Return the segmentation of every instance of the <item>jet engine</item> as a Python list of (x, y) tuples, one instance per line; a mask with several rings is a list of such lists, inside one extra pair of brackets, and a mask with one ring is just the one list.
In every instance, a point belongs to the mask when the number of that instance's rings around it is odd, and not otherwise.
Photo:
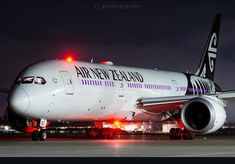
[(219, 99), (215, 97), (207, 96), (202, 96), (198, 98), (196, 98), (191, 100), (183, 106), (183, 108), (181, 112), (181, 118), (184, 125), (187, 129), (193, 132), (201, 133), (206, 134), (214, 132), (220, 128), (222, 127), (225, 122), (226, 118), (226, 115), (224, 107), (225, 107), (224, 103)]

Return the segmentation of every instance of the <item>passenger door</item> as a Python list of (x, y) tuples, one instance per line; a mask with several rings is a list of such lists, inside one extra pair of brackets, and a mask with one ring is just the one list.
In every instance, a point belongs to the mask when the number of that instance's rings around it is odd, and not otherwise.
[(179, 91), (179, 86), (177, 81), (176, 80), (172, 80), (173, 88), (173, 94), (178, 95), (180, 90)]
[(74, 89), (71, 77), (68, 71), (60, 71), (60, 73), (62, 77), (65, 88), (65, 94), (69, 95), (73, 95), (74, 91)]

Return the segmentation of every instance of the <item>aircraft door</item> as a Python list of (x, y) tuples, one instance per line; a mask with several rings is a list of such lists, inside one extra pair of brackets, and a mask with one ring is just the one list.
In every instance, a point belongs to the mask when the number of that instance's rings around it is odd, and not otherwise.
[(73, 95), (74, 89), (71, 77), (68, 71), (60, 71), (60, 73), (62, 77), (65, 88), (65, 93), (68, 95)]
[(175, 93), (176, 95), (179, 91), (179, 86), (177, 81), (176, 80), (172, 80), (173, 86), (174, 95)]

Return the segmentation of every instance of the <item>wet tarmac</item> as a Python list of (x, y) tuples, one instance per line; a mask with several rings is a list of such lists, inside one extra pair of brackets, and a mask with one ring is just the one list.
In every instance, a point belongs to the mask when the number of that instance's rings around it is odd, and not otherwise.
[(161, 135), (118, 135), (114, 136), (114, 139), (88, 139), (80, 137), (68, 136), (48, 136), (47, 141), (31, 141), (30, 135), (16, 134), (0, 134), (0, 157), (235, 157), (235, 136), (198, 136), (193, 140), (169, 140), (167, 136)]

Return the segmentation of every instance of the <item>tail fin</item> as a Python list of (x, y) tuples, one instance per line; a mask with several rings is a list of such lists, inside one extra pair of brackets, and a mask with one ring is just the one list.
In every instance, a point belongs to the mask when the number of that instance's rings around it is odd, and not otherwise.
[(205, 48), (204, 49), (203, 54), (200, 61), (198, 68), (195, 74), (196, 75), (198, 76), (207, 78), (213, 81), (214, 77), (215, 68), (217, 51), (218, 45), (219, 31), (221, 18), (221, 14), (217, 14), (215, 18), (208, 37)]

